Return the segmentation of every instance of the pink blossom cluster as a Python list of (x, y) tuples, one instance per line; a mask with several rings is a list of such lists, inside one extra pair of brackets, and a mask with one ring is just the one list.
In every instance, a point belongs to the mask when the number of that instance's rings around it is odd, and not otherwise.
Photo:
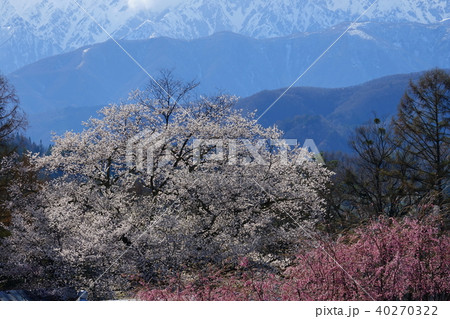
[(249, 259), (245, 257), (239, 260), (238, 266), (219, 269), (212, 268), (206, 271), (180, 275), (172, 279), (163, 287), (154, 287), (147, 285), (138, 294), (138, 298), (146, 300), (324, 300), (447, 300), (450, 295), (450, 241), (448, 236), (442, 232), (435, 220), (419, 221), (415, 219), (382, 219), (358, 228), (335, 241), (322, 241), (316, 248), (302, 251), (297, 255), (295, 264), (276, 274), (255, 269)]

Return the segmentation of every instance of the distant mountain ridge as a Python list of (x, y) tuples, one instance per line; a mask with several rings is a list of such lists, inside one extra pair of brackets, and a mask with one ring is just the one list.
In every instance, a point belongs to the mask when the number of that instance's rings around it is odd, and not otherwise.
[[(165, 36), (178, 39), (195, 39), (223, 31), (229, 31), (256, 38), (264, 38), (284, 36), (299, 32), (313, 32), (323, 30), (344, 22), (348, 23), (358, 17), (374, 0), (279, 0), (275, 1), (251, 0), (222, 0), (218, 1), (200, 0), (191, 0), (183, 1), (160, 12), (147, 9), (132, 8), (130, 0), (77, 0), (85, 10), (103, 27), (117, 39), (147, 39), (152, 37)], [(25, 65), (49, 56), (73, 50), (88, 45), (105, 41), (109, 38), (84, 11), (78, 7), (73, 0), (1, 0), (0, 8), (0, 72), (9, 73)], [(450, 18), (450, 2), (445, 0), (405, 0), (399, 1), (379, 0), (363, 20), (368, 21), (396, 23), (413, 22), (425, 24), (435, 23)]]
[[(294, 87), (265, 114), (258, 121), (264, 126), (275, 125), (285, 132), (285, 138), (296, 138), (301, 144), (306, 139), (313, 139), (321, 151), (351, 151), (347, 141), (355, 127), (366, 123), (377, 117), (387, 122), (396, 114), (399, 102), (410, 82), (418, 80), (422, 72), (409, 74), (402, 74), (380, 78), (355, 86), (331, 89), (308, 87)], [(263, 91), (239, 101), (238, 107), (248, 111), (258, 110), (256, 114), (260, 115), (282, 94), (285, 89)]]
[[(240, 96), (248, 96), (265, 89), (274, 89), (288, 86), (346, 29), (345, 24), (327, 30), (311, 33), (301, 33), (294, 36), (266, 39), (255, 39), (236, 34), (224, 32), (191, 41), (162, 38), (120, 42), (150, 74), (156, 75), (161, 68), (175, 69), (175, 74), (185, 80), (197, 79), (202, 84), (198, 91), (203, 94), (212, 94), (218, 91)], [(359, 84), (382, 76), (421, 71), (435, 67), (450, 68), (450, 21), (430, 25), (416, 24), (360, 23), (347, 33), (296, 85), (320, 87), (342, 87)], [(8, 75), (20, 95), (23, 108), (30, 114), (70, 107), (87, 107), (115, 102), (126, 98), (131, 90), (144, 87), (150, 79), (114, 42), (107, 42), (82, 48), (75, 51), (41, 60)]]

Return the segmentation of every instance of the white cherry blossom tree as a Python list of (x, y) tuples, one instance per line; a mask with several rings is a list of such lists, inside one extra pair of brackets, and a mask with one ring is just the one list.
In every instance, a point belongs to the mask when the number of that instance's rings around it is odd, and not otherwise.
[(143, 97), (142, 92), (136, 92), (132, 103), (106, 107), (99, 112), (99, 117), (90, 119), (81, 133), (69, 132), (56, 138), (50, 155), (42, 157), (32, 156), (30, 168), (47, 177), (29, 193), (23, 185), (16, 185), (11, 191), (13, 198), (9, 205), (14, 217), (10, 236), (2, 244), (2, 249), (8, 251), (8, 274), (24, 278), (35, 285), (56, 285), (89, 288), (99, 298), (116, 291), (125, 291), (136, 277), (149, 281), (162, 280), (166, 274), (202, 267), (210, 263), (220, 263), (231, 257), (249, 255), (262, 262), (281, 261), (284, 253), (296, 247), (303, 227), (310, 227), (322, 217), (324, 201), (321, 195), (325, 191), (331, 173), (320, 164), (316, 163), (305, 150), (281, 142), (282, 132), (274, 128), (265, 128), (257, 124), (252, 114), (244, 116), (235, 106), (236, 98), (222, 95), (214, 98), (202, 98), (193, 102), (160, 103), (165, 99)]

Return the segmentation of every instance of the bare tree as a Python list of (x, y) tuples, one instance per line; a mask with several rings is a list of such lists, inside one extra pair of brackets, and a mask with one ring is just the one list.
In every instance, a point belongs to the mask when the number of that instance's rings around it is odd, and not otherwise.
[[(7, 158), (13, 153), (14, 149), (11, 144), (11, 138), (14, 132), (26, 125), (25, 117), (19, 106), (19, 100), (15, 92), (14, 87), (9, 84), (6, 78), (0, 75), (0, 238), (9, 234), (1, 227), (1, 223), (7, 223), (10, 219), (10, 213), (6, 206), (6, 201), (9, 195), (8, 188), (12, 181), (16, 178), (15, 173), (22, 164), (16, 156), (14, 162), (11, 158)], [(7, 161), (10, 165), (5, 165)]]
[(133, 97), (139, 104), (147, 106), (160, 113), (164, 118), (166, 125), (168, 125), (170, 119), (176, 108), (182, 107), (189, 102), (191, 93), (198, 87), (199, 83), (193, 80), (189, 82), (185, 82), (175, 78), (172, 70), (163, 69), (155, 80), (151, 80), (144, 91), (135, 91)]
[(11, 137), (11, 134), (19, 129), (24, 127), (26, 124), (25, 116), (19, 107), (19, 100), (15, 92), (14, 87), (9, 84), (6, 78), (0, 75), (0, 147), (4, 148), (7, 144), (7, 140)]

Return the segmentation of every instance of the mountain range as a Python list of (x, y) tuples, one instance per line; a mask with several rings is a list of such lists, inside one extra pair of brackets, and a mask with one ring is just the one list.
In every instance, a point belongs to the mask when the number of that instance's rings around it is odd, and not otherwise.
[[(201, 84), (199, 91), (203, 94), (212, 94), (218, 91), (245, 97), (263, 90), (290, 86), (345, 28), (344, 24), (327, 30), (269, 39), (256, 39), (228, 32), (218, 33), (208, 37), (188, 41), (166, 38), (157, 38), (145, 40), (122, 41), (121, 45), (151, 74), (156, 75), (160, 69), (174, 69), (176, 75), (185, 80), (197, 79)], [(441, 23), (427, 25), (411, 23), (399, 24), (377, 23), (360, 23), (347, 33), (296, 85), (322, 87), (343, 87), (359, 84), (383, 76), (421, 71), (435, 67), (450, 68), (450, 20)], [(140, 68), (111, 40), (36, 62), (8, 75), (20, 95), (23, 107), (28, 114), (70, 107), (83, 107), (109, 104), (126, 98), (131, 90), (144, 87), (150, 80), (146, 73)]]
[[(185, 80), (197, 79), (201, 84), (198, 91), (202, 94), (213, 94), (219, 92), (245, 97), (267, 89), (275, 89), (291, 85), (308, 66), (346, 29), (344, 24), (326, 30), (270, 39), (256, 39), (228, 32), (219, 33), (203, 38), (188, 41), (163, 37), (145, 40), (125, 40), (120, 43), (151, 75), (156, 76), (161, 69), (173, 69), (176, 76)], [(435, 67), (450, 68), (450, 20), (440, 23), (427, 25), (412, 23), (397, 24), (383, 23), (360, 23), (353, 28), (303, 77), (297, 82), (295, 86), (331, 87), (343, 87), (355, 85), (383, 76), (421, 71)], [(7, 76), (15, 86), (20, 97), (22, 106), (29, 115), (46, 112), (57, 112), (65, 108), (97, 107), (126, 99), (130, 91), (144, 87), (150, 80), (146, 73), (140, 68), (111, 40), (103, 43), (87, 46), (71, 52), (44, 59), (13, 72)]]
[[(255, 38), (281, 37), (300, 32), (314, 32), (326, 29), (339, 24), (354, 21), (374, 0), (279, 0), (275, 1), (251, 0), (224, 0), (216, 1), (200, 0), (172, 1), (170, 6), (156, 7), (150, 4), (165, 2), (154, 0), (1, 0), (0, 8), (0, 68), (3, 73), (9, 73), (23, 66), (53, 55), (71, 51), (80, 47), (104, 41), (110, 38), (100, 27), (117, 39), (139, 40), (162, 36), (178, 39), (193, 40), (223, 31), (228, 31)], [(450, 2), (446, 0), (378, 0), (362, 19), (364, 21), (398, 23), (411, 22), (431, 24), (450, 18)]]

